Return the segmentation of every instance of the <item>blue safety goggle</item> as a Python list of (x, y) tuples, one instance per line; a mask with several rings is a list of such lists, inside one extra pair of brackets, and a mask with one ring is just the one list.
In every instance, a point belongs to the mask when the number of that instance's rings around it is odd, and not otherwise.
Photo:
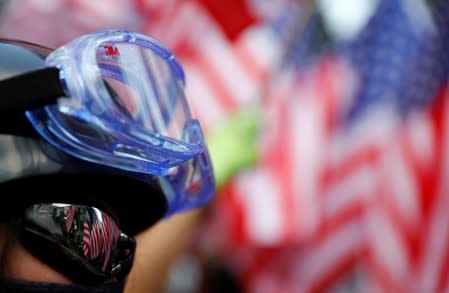
[(0, 112), (24, 111), (28, 119), (40, 135), (49, 143), (65, 153), (80, 159), (115, 169), (156, 176), (164, 192), (168, 203), (167, 215), (176, 211), (193, 208), (207, 203), (212, 196), (215, 186), (211, 163), (199, 121), (193, 118), (184, 91), (185, 81), (184, 72), (173, 54), (152, 38), (139, 33), (122, 30), (105, 30), (83, 36), (57, 49), (47, 56), (45, 61), (46, 67), (0, 81), (0, 90), (2, 97), (0, 104)]

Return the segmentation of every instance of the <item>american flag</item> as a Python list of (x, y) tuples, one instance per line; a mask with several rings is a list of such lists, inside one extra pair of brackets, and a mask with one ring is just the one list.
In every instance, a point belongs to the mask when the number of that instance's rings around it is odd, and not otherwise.
[(84, 34), (105, 28), (119, 27), (132, 29), (136, 29), (139, 22), (139, 17), (134, 9), (132, 1), (124, 0), (99, 0), (95, 1), (83, 0), (47, 0), (43, 1), (25, 0), (16, 0), (12, 1), (2, 1), (7, 3), (2, 8), (6, 11), (2, 11), (2, 24), (0, 28), (1, 37), (16, 38), (38, 43), (48, 47), (55, 48), (61, 46), (70, 40)]
[(83, 221), (83, 251), (85, 256), (89, 259), (94, 259), (101, 258), (103, 266), (103, 270), (106, 270), (110, 263), (110, 258), (117, 240), (119, 236), (119, 232), (116, 226), (112, 221), (110, 217), (98, 211), (95, 215), (92, 225), (88, 225), (90, 221)]
[(69, 205), (66, 210), (65, 212), (66, 218), (66, 231), (69, 232), (71, 231), (74, 220), (77, 210), (77, 206), (75, 205)]
[[(447, 292), (449, 285), (449, 214), (445, 211), (449, 201), (448, 171), (449, 107), (447, 44), (449, 12), (447, 1), (441, 1), (431, 10), (425, 1), (380, 0), (374, 15), (356, 39), (348, 43), (326, 48), (310, 62), (301, 62), (300, 67), (288, 67), (276, 82), (265, 106), (268, 122), (263, 144), (264, 155), (260, 167), (239, 177), (231, 187), (231, 196), (222, 197), (216, 214), (229, 215), (227, 222), (215, 224), (232, 235), (235, 244), (228, 247), (236, 258), (237, 268), (247, 292)], [(306, 54), (301, 56), (289, 56), (297, 61), (310, 56)]]

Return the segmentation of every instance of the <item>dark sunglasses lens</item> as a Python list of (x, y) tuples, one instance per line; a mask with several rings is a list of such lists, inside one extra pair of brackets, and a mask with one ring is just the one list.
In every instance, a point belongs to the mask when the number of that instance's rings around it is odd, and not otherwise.
[(23, 241), (30, 244), (27, 248), (39, 258), (77, 282), (100, 282), (114, 278), (119, 278), (127, 273), (131, 266), (135, 248), (135, 243), (133, 239), (123, 234), (118, 226), (111, 216), (96, 208), (87, 206), (51, 203), (53, 204), (37, 204), (30, 207), (26, 210), (23, 220)]

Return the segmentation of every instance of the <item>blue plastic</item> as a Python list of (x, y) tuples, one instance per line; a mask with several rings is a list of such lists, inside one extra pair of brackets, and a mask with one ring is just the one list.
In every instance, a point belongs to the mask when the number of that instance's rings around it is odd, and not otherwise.
[(47, 57), (46, 64), (60, 69), (60, 79), (66, 90), (66, 97), (61, 97), (56, 105), (50, 105), (43, 108), (26, 112), (27, 116), (37, 131), (51, 144), (62, 151), (80, 159), (114, 168), (156, 176), (164, 190), (169, 204), (168, 215), (178, 211), (192, 208), (206, 204), (213, 195), (215, 184), (207, 147), (198, 120), (192, 118), (188, 102), (184, 94), (185, 76), (182, 68), (172, 53), (155, 40), (139, 33), (122, 30), (106, 30), (83, 36), (56, 50)]

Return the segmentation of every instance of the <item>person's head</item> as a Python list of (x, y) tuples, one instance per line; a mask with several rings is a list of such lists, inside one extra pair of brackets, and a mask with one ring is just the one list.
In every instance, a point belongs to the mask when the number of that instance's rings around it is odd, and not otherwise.
[[(116, 30), (108, 30), (81, 37), (55, 51), (34, 44), (10, 40), (0, 40), (0, 197), (0, 260), (4, 265), (15, 261), (12, 254), (4, 251), (18, 246), (24, 254), (28, 253), (54, 270), (61, 279), (83, 284), (97, 284), (122, 279), (130, 269), (134, 247), (133, 236), (154, 224), (158, 220), (176, 213), (204, 205), (210, 201), (215, 185), (208, 153), (198, 121), (192, 118), (184, 93), (184, 74), (173, 55), (154, 40), (138, 33)], [(2, 270), (3, 278), (16, 278), (12, 274)]]

